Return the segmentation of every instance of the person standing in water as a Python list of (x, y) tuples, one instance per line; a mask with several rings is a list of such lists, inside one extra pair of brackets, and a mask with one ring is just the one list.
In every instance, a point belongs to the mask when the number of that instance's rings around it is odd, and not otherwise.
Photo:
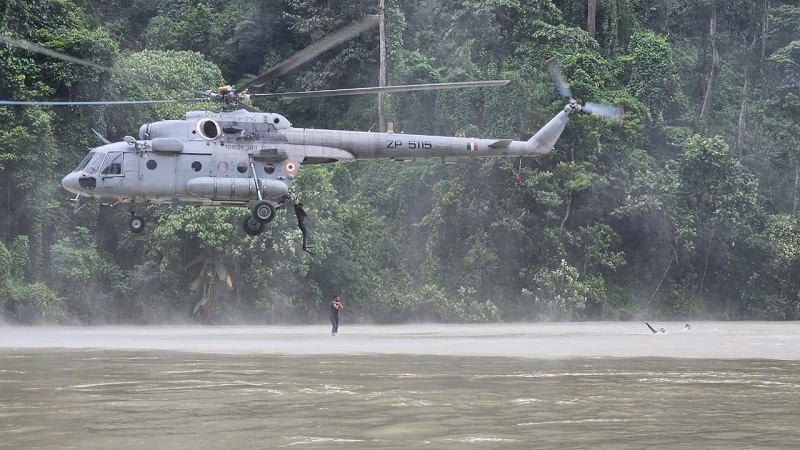
[(331, 335), (334, 336), (338, 333), (339, 319), (339, 313), (344, 307), (339, 296), (340, 295), (335, 295), (331, 304), (331, 312), (330, 317), (332, 325), (332, 330)]

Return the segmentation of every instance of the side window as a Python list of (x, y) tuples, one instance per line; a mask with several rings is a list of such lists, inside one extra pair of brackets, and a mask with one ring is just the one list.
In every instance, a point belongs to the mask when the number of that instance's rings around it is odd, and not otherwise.
[(117, 176), (122, 174), (123, 152), (110, 152), (106, 155), (100, 174), (107, 176)]

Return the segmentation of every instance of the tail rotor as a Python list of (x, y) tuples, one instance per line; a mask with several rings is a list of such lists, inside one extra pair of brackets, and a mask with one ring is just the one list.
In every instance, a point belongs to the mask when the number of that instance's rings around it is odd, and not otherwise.
[(550, 73), (552, 79), (562, 97), (572, 100), (572, 96), (569, 84), (564, 76), (559, 63), (555, 58), (545, 61), (545, 66)]
[(580, 105), (573, 97), (567, 80), (564, 75), (559, 62), (555, 59), (551, 59), (544, 63), (550, 74), (552, 79), (560, 94), (569, 101), (565, 109), (568, 113), (579, 111), (583, 111), (593, 115), (605, 118), (613, 121), (617, 123), (622, 123), (624, 115), (624, 109), (619, 106), (590, 102)]
[(624, 116), (624, 110), (621, 106), (617, 106), (588, 102), (582, 106), (583, 111), (587, 112), (593, 115), (606, 118), (612, 120), (617, 123), (622, 123)]

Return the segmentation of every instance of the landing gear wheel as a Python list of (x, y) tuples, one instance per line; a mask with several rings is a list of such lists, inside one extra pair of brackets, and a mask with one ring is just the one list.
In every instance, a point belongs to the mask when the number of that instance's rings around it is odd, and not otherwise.
[(143, 231), (145, 226), (145, 222), (143, 218), (139, 216), (132, 215), (129, 221), (129, 225), (131, 232), (137, 234)]
[(251, 211), (252, 217), (261, 222), (265, 224), (271, 222), (274, 218), (276, 214), (276, 210), (274, 205), (270, 201), (266, 200), (260, 200), (253, 206)]
[(243, 224), (243, 228), (246, 234), (250, 236), (256, 236), (260, 234), (264, 231), (265, 227), (264, 221), (262, 222), (249, 215), (244, 218)]

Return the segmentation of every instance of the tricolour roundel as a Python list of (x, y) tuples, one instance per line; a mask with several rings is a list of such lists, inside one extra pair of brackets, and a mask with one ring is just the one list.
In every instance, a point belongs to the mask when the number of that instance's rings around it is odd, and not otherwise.
[(299, 168), (299, 166), (296, 162), (289, 160), (284, 163), (284, 168), (287, 174), (293, 175), (297, 173)]

